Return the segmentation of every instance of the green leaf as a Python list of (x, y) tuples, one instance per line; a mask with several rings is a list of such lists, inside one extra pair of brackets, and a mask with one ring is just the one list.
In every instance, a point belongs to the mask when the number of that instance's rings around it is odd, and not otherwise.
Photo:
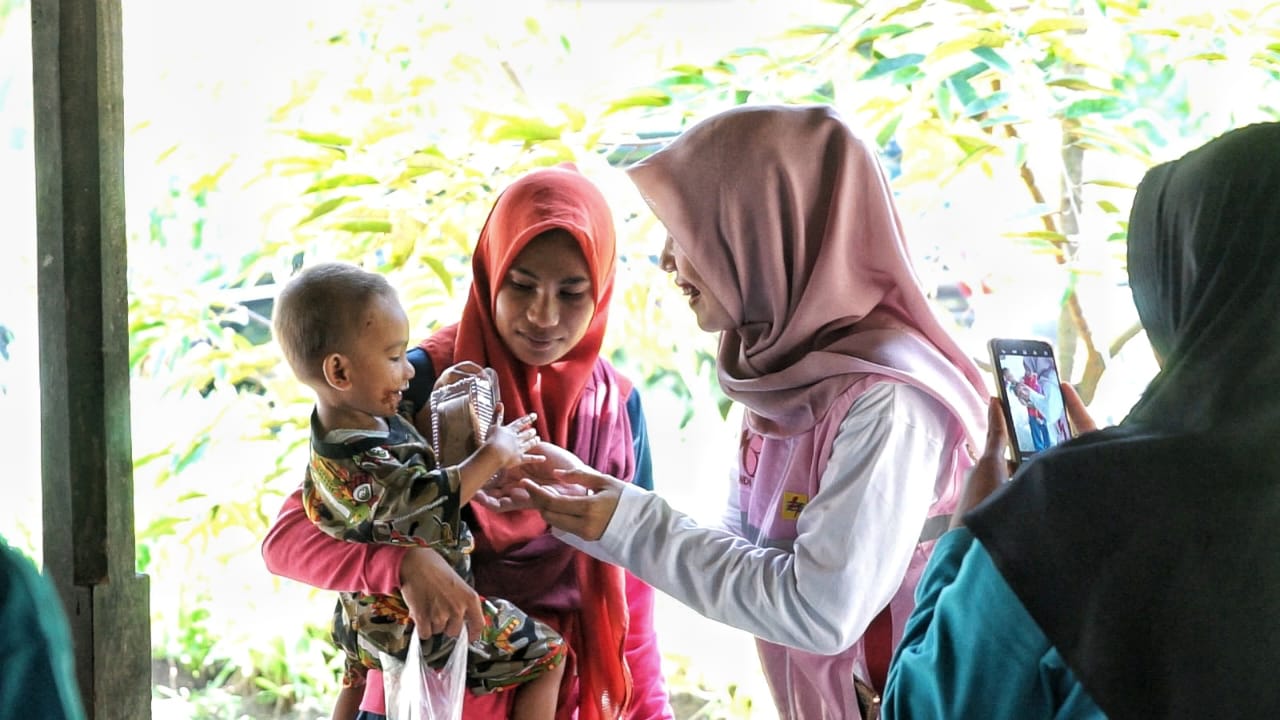
[(639, 107), (666, 107), (672, 105), (672, 98), (670, 94), (657, 88), (652, 87), (640, 89), (625, 97), (611, 102), (603, 114), (607, 115), (630, 108)]
[(876, 135), (876, 141), (879, 147), (884, 148), (893, 137), (903, 117), (900, 112), (888, 122)]
[(507, 122), (501, 125), (489, 136), (488, 141), (494, 143), (509, 141), (536, 142), (561, 138), (562, 128), (558, 126), (553, 126), (539, 119), (525, 118), (512, 118)]
[(1011, 64), (1002, 57), (993, 47), (1003, 46), (1003, 42), (1001, 45), (988, 46), (984, 45), (973, 49), (972, 52), (991, 67), (1002, 71), (1007, 74), (1013, 74), (1013, 69)]
[(978, 99), (966, 105), (963, 112), (966, 117), (973, 117), (987, 112), (1006, 103), (1009, 98), (1009, 93), (1004, 91), (999, 91), (985, 98)]
[(985, 0), (950, 0), (956, 3), (984, 13), (996, 13), (996, 8)]
[(408, 158), (407, 163), (408, 167), (417, 167), (444, 170), (451, 167), (452, 163), (448, 157), (436, 146), (431, 146), (426, 148), (418, 150)]
[(972, 156), (976, 153), (995, 148), (992, 144), (981, 138), (968, 136), (956, 135), (951, 138), (964, 153), (966, 157)]
[(943, 43), (934, 48), (929, 54), (930, 61), (934, 61), (967, 51), (974, 51), (982, 47), (999, 47), (1004, 45), (1009, 38), (1004, 34), (984, 30), (971, 33), (961, 37)]
[(1118, 213), (1119, 211), (1118, 207), (1112, 202), (1104, 200), (1100, 200), (1095, 204), (1106, 213)]
[(939, 118), (945, 122), (949, 123), (954, 121), (955, 116), (951, 109), (951, 96), (952, 98), (951, 83), (948, 81), (944, 81), (937, 86), (934, 93)]
[(193, 183), (190, 188), (191, 195), (198, 195), (216, 190), (219, 182), (223, 176), (233, 165), (233, 161), (229, 160), (221, 165), (218, 169), (211, 173), (206, 174), (202, 176)]
[(1136, 186), (1133, 184), (1120, 181), (1101, 179), (1089, 180), (1082, 181), (1081, 185), (1093, 185), (1103, 187), (1108, 187), (1129, 190), (1134, 190)]
[(1177, 38), (1181, 37), (1181, 33), (1177, 30), (1172, 28), (1145, 28), (1133, 30), (1134, 33), (1140, 35), (1146, 35), (1162, 37)]
[(330, 226), (333, 229), (354, 233), (368, 232), (369, 233), (389, 233), (392, 229), (392, 225), (389, 221), (365, 219), (366, 220), (350, 220), (337, 223)]
[(444, 287), (447, 293), (451, 295), (453, 291), (453, 277), (446, 267), (444, 263), (440, 258), (429, 255), (423, 255), (419, 259), (430, 268)]
[(769, 51), (762, 47), (749, 46), (736, 48), (724, 54), (726, 58), (742, 58), (754, 56), (766, 58), (770, 57)]
[(1108, 97), (1106, 98), (1096, 98), (1079, 100), (1072, 103), (1063, 111), (1062, 118), (1072, 119), (1090, 115), (1111, 113), (1123, 108), (1120, 98)]
[(838, 27), (830, 25), (807, 24), (790, 28), (782, 36), (787, 38), (806, 37), (817, 35), (831, 36), (835, 34), (839, 31)]
[(966, 78), (962, 76), (962, 73), (957, 73), (949, 78), (947, 82), (951, 87), (953, 93), (962, 106), (967, 106), (976, 101), (978, 97), (976, 92)]
[(1111, 95), (1117, 94), (1115, 90), (1098, 86), (1080, 78), (1060, 78), (1046, 82), (1047, 86), (1060, 87), (1075, 91), (1085, 91)]
[(698, 74), (684, 74), (672, 76), (664, 79), (658, 83), (658, 87), (665, 89), (685, 87), (692, 86), (700, 88), (710, 88), (715, 86), (715, 83), (704, 75), (700, 73)]
[(1213, 14), (1208, 12), (1198, 14), (1181, 16), (1176, 20), (1176, 24), (1183, 26), (1206, 30), (1212, 29), (1216, 23)]
[(172, 469), (174, 473), (180, 473), (191, 463), (200, 459), (210, 444), (210, 438), (207, 436), (202, 436), (195, 441), (187, 450), (184, 454), (177, 458), (173, 465)]
[(164, 449), (133, 458), (133, 466), (136, 470), (149, 463), (169, 456), (169, 449)]
[(1046, 231), (1025, 231), (1021, 232), (1004, 233), (1006, 237), (1017, 238), (1024, 238), (1036, 240), (1041, 240), (1053, 243), (1059, 243), (1066, 242), (1067, 238), (1064, 234), (1058, 232)]
[(347, 136), (335, 133), (314, 133), (306, 131), (296, 131), (293, 136), (306, 142), (318, 145), (344, 147), (351, 144), (351, 138)]
[(882, 59), (871, 66), (859, 79), (866, 80), (895, 72), (903, 68), (916, 66), (925, 59), (925, 55), (917, 53), (911, 53), (896, 57)]
[(297, 223), (298, 226), (305, 224), (334, 210), (338, 207), (348, 202), (361, 199), (356, 196), (347, 195), (327, 200), (315, 206), (309, 214)]
[(1086, 30), (1088, 24), (1086, 18), (1074, 17), (1060, 17), (1039, 20), (1031, 24), (1026, 31), (1026, 36), (1031, 36), (1051, 32), (1066, 30)]
[(153, 520), (145, 529), (138, 533), (139, 538), (150, 539), (176, 534), (176, 528), (189, 520), (188, 518), (174, 517), (163, 517)]
[(709, 66), (706, 70), (711, 71), (719, 75), (730, 77), (737, 74), (738, 71), (736, 66), (730, 63), (725, 60), (721, 59)]
[(390, 137), (417, 130), (411, 123), (388, 121), (380, 118), (371, 122), (369, 127), (360, 139), (360, 145), (366, 147)]
[(388, 183), (389, 186), (398, 189), (406, 189), (407, 183), (419, 177), (438, 171), (438, 168), (422, 166), (410, 166), (394, 179)]
[(909, 86), (914, 83), (924, 80), (928, 76), (917, 66), (910, 66), (899, 70), (894, 73), (892, 77), (892, 84), (896, 86)]
[(320, 173), (333, 166), (336, 157), (314, 157), (292, 156), (269, 160), (266, 164), (268, 170), (282, 176)]
[(1182, 62), (1197, 61), (1223, 61), (1228, 59), (1225, 54), (1218, 52), (1205, 52), (1185, 57)]
[(886, 13), (883, 17), (884, 20), (889, 20), (896, 16), (908, 14), (913, 12), (921, 8), (925, 4), (925, 0), (913, 0)]
[(568, 121), (568, 129), (572, 132), (579, 132), (586, 126), (586, 118), (583, 112), (577, 108), (567, 103), (561, 102), (557, 106)]
[(350, 187), (374, 184), (378, 184), (378, 180), (372, 176), (361, 174), (342, 174), (321, 180), (313, 184), (303, 192), (306, 194), (342, 187)]
[(912, 28), (902, 24), (892, 23), (874, 27), (866, 28), (861, 31), (853, 42), (855, 46), (863, 43), (886, 35), (892, 38), (911, 32)]

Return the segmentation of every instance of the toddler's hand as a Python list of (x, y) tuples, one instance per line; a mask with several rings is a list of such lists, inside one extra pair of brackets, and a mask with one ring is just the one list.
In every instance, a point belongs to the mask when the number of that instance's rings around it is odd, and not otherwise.
[(484, 445), (496, 452), (500, 467), (504, 469), (515, 466), (544, 460), (545, 456), (531, 452), (539, 442), (538, 434), (533, 424), (536, 419), (536, 413), (531, 413), (516, 419), (506, 424), (502, 424), (502, 408), (500, 403), (495, 413), (495, 419), (489, 429)]

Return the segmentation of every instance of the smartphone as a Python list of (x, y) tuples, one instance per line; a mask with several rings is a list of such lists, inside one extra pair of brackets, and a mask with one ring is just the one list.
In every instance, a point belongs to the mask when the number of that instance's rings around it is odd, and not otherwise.
[(987, 342), (997, 387), (1010, 437), (1015, 462), (1019, 463), (1068, 439), (1072, 436), (1059, 383), (1059, 375), (1052, 346), (1044, 340), (995, 338)]

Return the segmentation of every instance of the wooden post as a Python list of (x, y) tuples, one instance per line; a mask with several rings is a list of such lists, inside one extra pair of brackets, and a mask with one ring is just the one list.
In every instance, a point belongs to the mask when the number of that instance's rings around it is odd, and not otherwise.
[(136, 572), (130, 425), (123, 148), (121, 0), (33, 0), (31, 5), (38, 242), (38, 301), (41, 401), (44, 565), (65, 604), (75, 646), (77, 673), (87, 713), (92, 720), (148, 720), (151, 716), (149, 582)]

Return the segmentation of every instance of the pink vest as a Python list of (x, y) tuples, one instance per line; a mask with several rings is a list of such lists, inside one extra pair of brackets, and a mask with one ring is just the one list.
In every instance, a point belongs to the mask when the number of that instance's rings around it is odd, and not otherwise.
[[(797, 535), (796, 520), (808, 500), (816, 495), (839, 428), (856, 398), (884, 378), (867, 376), (837, 397), (823, 418), (811, 430), (789, 437), (765, 437), (743, 427), (740, 451), (740, 493), (744, 536), (759, 546), (790, 550)], [(782, 720), (820, 720), (855, 719), (860, 717), (853, 677), (869, 682), (866, 635), (844, 651), (834, 656), (821, 656), (757, 639), (761, 664)], [(874, 629), (891, 633), (886, 644), (890, 654), (902, 637), (905, 623), (914, 605), (914, 591), (939, 533), (928, 532), (917, 546), (901, 585), (889, 603), (889, 612)], [(945, 492), (933, 502), (928, 514), (930, 518), (949, 515), (958, 500), (963, 472), (972, 465), (961, 438), (956, 444), (950, 462), (940, 471), (952, 477)], [(942, 517), (927, 523), (925, 528), (946, 527)], [(911, 478), (913, 482), (935, 483), (936, 478)], [(880, 657), (880, 667), (887, 667), (889, 657)]]

